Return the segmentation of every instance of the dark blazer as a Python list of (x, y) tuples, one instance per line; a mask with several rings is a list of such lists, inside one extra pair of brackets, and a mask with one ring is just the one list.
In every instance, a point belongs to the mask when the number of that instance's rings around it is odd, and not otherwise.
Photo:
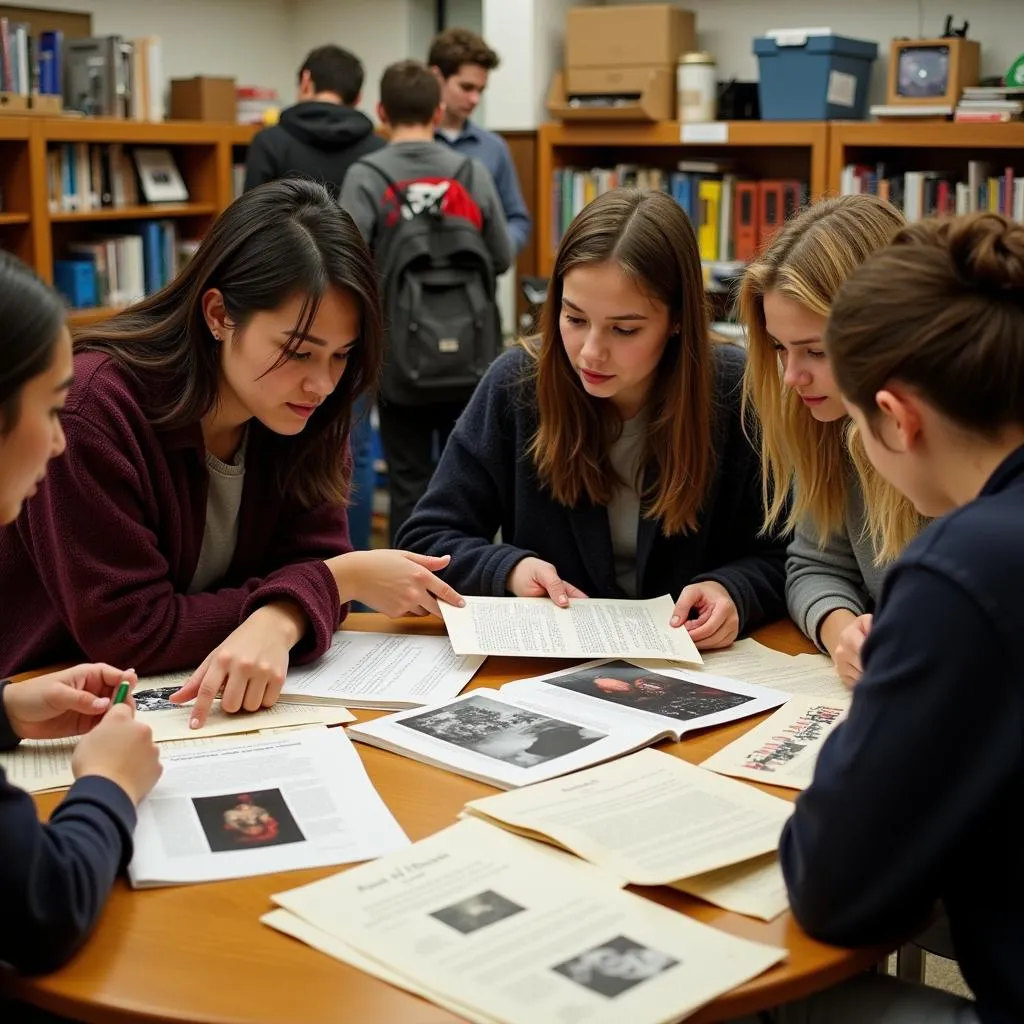
[[(396, 539), (397, 546), (422, 553), (452, 555), (444, 579), (465, 595), (504, 595), (510, 570), (522, 559), (533, 554), (555, 565), (561, 577), (594, 597), (622, 597), (616, 578), (607, 509), (587, 502), (572, 508), (557, 504), (538, 479), (527, 450), (537, 426), (536, 401), (525, 377), (530, 356), (518, 347), (501, 355), (480, 384), (451, 435), (430, 486)], [(744, 353), (734, 345), (716, 345), (714, 397), (716, 470), (695, 532), (665, 537), (657, 521), (641, 517), (638, 528), (637, 571), (638, 597), (677, 596), (689, 582), (718, 580), (737, 603), (742, 633), (785, 614), (784, 587), (785, 538), (760, 535), (763, 513), (760, 460), (741, 429), (740, 404)], [(502, 543), (491, 542), (500, 527)]]
[[(39, 821), (32, 796), (6, 782), (4, 772), (0, 768), (0, 962), (11, 964), (22, 973), (40, 973), (56, 969), (76, 951), (99, 917), (118, 872), (125, 869), (132, 856), (132, 835), (136, 821), (135, 809), (127, 794), (113, 781), (92, 775), (77, 780), (45, 825)], [(4, 712), (2, 696), (5, 683), (0, 682), (0, 750), (10, 749), (18, 743)]]
[(343, 614), (337, 586), (323, 559), (350, 550), (346, 510), (337, 504), (305, 509), (284, 495), (264, 466), (276, 436), (256, 421), (250, 424), (236, 549), (227, 575), (206, 593), (187, 593), (202, 546), (209, 480), (200, 423), (165, 432), (153, 427), (140, 403), (137, 383), (113, 358), (88, 351), (75, 356), (75, 375), (63, 417), (68, 450), (51, 463), (46, 477), (14, 523), (0, 529), (0, 587), (4, 644), (0, 650), (0, 676), (59, 662), (87, 660), (132, 666), (142, 675), (195, 667), (255, 609), (274, 600), (291, 599), (304, 610), (311, 626), (292, 654), (293, 662), (315, 658), (327, 649)]

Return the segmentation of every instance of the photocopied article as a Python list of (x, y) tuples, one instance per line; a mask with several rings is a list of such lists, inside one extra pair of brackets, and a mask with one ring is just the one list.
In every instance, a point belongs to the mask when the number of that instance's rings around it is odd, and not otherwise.
[(829, 658), (820, 654), (787, 655), (767, 647), (750, 638), (745, 638), (720, 651), (707, 652), (704, 656), (704, 671), (756, 683), (783, 691), (792, 696), (826, 696), (832, 699), (848, 696), (850, 691), (842, 682)]
[(826, 739), (848, 713), (851, 697), (847, 696), (841, 699), (805, 698), (790, 700), (768, 719), (704, 761), (702, 767), (726, 775), (801, 790), (810, 785), (818, 755)]
[(163, 756), (164, 774), (140, 808), (129, 877), (134, 888), (204, 882), (356, 862), (376, 857), (408, 845), (407, 837), (373, 787), (344, 730), (307, 729), (252, 739), (252, 743), (210, 748), (181, 747)]
[(784, 824), (792, 812), (792, 804), (745, 784), (721, 777), (666, 753), (645, 749), (617, 760), (536, 785), (472, 801), (465, 806), (468, 813), (534, 837), (545, 838), (637, 885), (666, 885), (775, 851)]
[(756, 858), (672, 883), (672, 887), (730, 911), (768, 921), (778, 916), (788, 908), (789, 904), (785, 881), (775, 852)]
[(499, 844), (480, 840), (479, 830), (468, 832), (462, 821), (395, 854), (273, 897), (274, 902), (320, 931), (341, 940), (394, 973), (429, 998), (441, 998), (450, 1007), (468, 1007), (480, 1019), (516, 1024), (570, 1020), (584, 1024), (655, 1024), (680, 1018), (781, 961), (786, 951), (734, 937), (580, 872), (572, 861), (555, 862), (538, 854), (531, 843)]
[(665, 659), (700, 664), (702, 659), (685, 628), (668, 626), (674, 607), (673, 598), (665, 596), (649, 600), (571, 599), (567, 608), (561, 608), (548, 598), (486, 597), (467, 597), (463, 608), (442, 604), (441, 609), (453, 649), (460, 654), (542, 657), (587, 658), (609, 657)]

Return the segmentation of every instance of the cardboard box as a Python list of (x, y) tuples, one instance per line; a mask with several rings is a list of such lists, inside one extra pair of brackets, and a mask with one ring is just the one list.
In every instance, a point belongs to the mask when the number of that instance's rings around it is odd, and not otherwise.
[[(676, 92), (675, 67), (641, 68), (573, 69), (555, 74), (547, 99), (547, 109), (554, 118), (564, 121), (581, 122), (648, 122), (672, 120), (675, 114)], [(569, 98), (575, 96), (620, 97), (613, 105), (573, 105)]]
[(633, 68), (658, 66), (675, 68), (681, 54), (695, 49), (695, 13), (667, 4), (633, 4), (598, 7), (571, 7), (567, 15), (565, 37), (565, 65), (567, 69), (586, 68)]
[(235, 123), (237, 116), (236, 79), (227, 77), (197, 76), (190, 79), (172, 79), (170, 85), (170, 118)]

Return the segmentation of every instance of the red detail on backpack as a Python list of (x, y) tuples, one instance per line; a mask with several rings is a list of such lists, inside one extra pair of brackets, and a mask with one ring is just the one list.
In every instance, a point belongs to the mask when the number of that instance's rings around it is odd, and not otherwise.
[[(483, 219), (479, 206), (471, 194), (460, 181), (442, 177), (438, 178), (419, 178), (398, 182), (399, 187), (405, 192), (408, 203), (415, 214), (439, 200), (439, 208), (445, 216), (464, 218), (477, 230), (482, 231)], [(388, 228), (394, 227), (400, 216), (409, 216), (409, 212), (402, 205), (389, 185), (382, 196), (384, 223)]]

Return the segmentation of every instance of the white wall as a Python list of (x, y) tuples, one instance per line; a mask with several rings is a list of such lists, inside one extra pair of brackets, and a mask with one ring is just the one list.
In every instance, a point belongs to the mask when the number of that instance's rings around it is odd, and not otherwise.
[(300, 59), (290, 41), (289, 4), (286, 0), (114, 0), (30, 0), (31, 7), (92, 13), (93, 32), (98, 35), (119, 34), (127, 38), (145, 35), (161, 36), (165, 78), (185, 78), (200, 74), (234, 76), (240, 84), (276, 87), (283, 103), (293, 102)]
[[(771, 28), (827, 26), (843, 36), (877, 41), (880, 55), (873, 68), (871, 102), (884, 102), (890, 39), (901, 36), (940, 36), (946, 15), (952, 13), (957, 27), (966, 19), (970, 24), (968, 36), (981, 42), (983, 76), (1004, 74), (1024, 49), (1024, 0), (831, 0), (829, 0), (676, 0), (676, 6), (695, 11), (699, 46), (715, 54), (722, 81), (734, 76), (744, 80), (757, 80), (757, 61), (752, 52), (752, 39)], [(635, 3), (643, 0), (615, 0), (619, 3)]]

